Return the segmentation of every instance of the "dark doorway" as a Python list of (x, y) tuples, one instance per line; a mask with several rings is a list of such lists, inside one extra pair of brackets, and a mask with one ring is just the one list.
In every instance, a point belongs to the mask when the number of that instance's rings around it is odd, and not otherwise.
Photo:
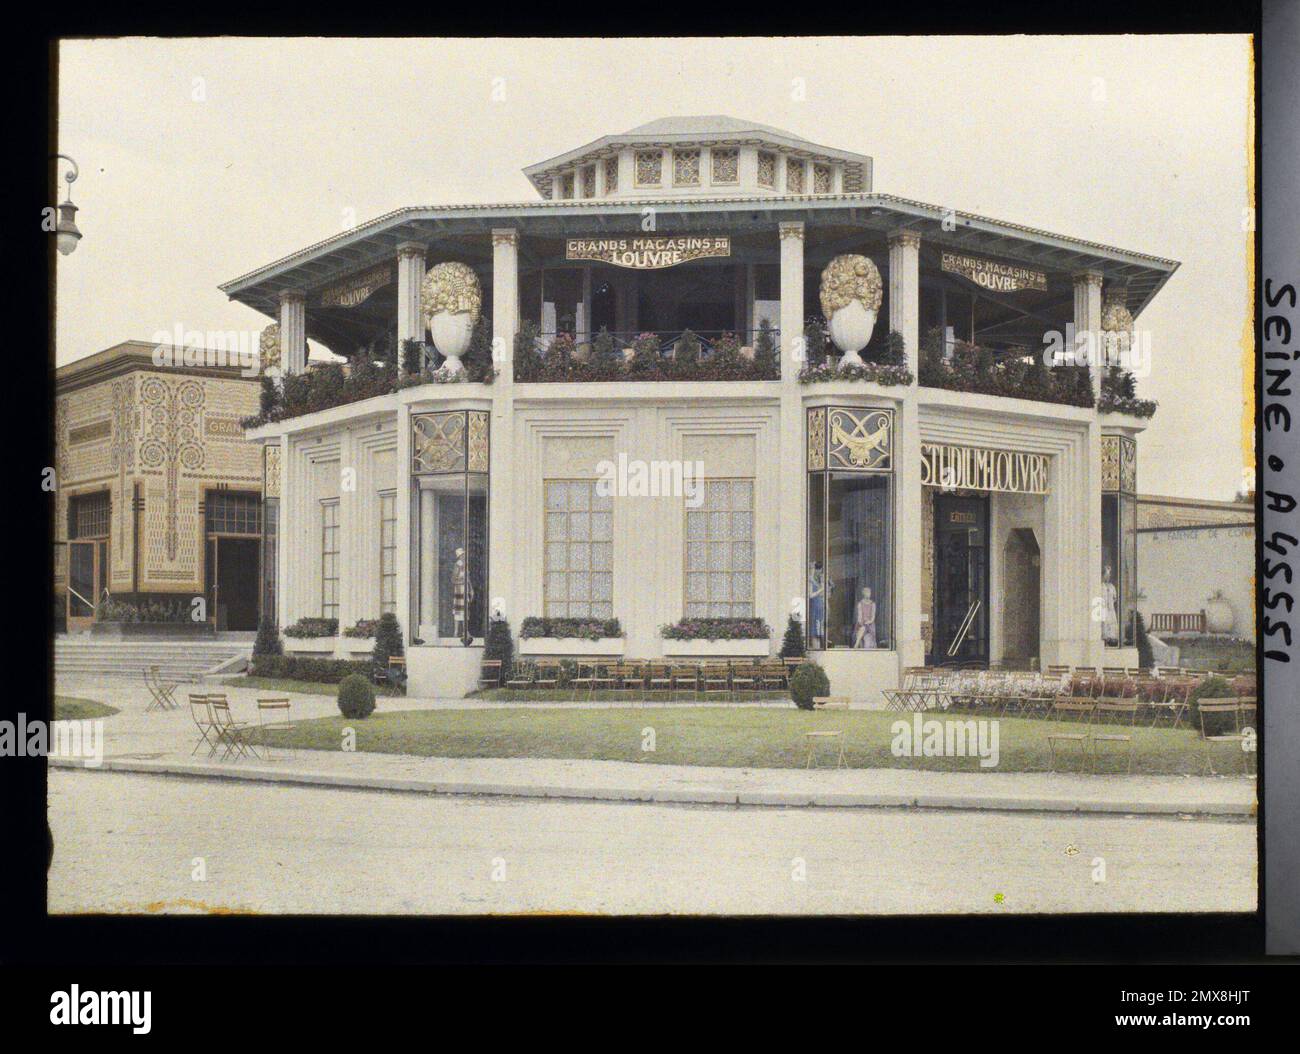
[(603, 328), (613, 332), (617, 329), (617, 292), (612, 279), (602, 278), (598, 270), (594, 270), (591, 281), (591, 312), (590, 331), (593, 336)]
[(989, 657), (988, 568), (988, 496), (962, 497), (937, 494), (934, 501), (935, 519), (935, 620), (931, 661), (936, 664), (953, 663), (987, 663)]
[(258, 621), (258, 595), (260, 560), (260, 540), (220, 536), (210, 541), (215, 551), (215, 612), (217, 629), (240, 631), (256, 630)]
[(1040, 548), (1031, 528), (1015, 528), (1010, 531), (1003, 549), (1001, 569), (1002, 582), (1001, 611), (1003, 660), (1008, 667), (1027, 669), (1032, 668), (1039, 657), (1040, 617)]

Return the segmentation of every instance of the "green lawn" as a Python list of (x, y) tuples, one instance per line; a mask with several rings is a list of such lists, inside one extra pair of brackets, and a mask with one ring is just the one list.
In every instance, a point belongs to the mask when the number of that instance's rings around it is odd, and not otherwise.
[[(1049, 771), (1050, 754), (1046, 736), (1054, 730), (1078, 731), (1081, 726), (1029, 719), (1003, 719), (999, 726), (999, 763), (996, 769), (980, 769), (976, 757), (895, 757), (891, 752), (891, 725), (904, 716), (877, 711), (813, 712), (789, 709), (676, 707), (656, 709), (492, 709), (383, 712), (383, 705), (367, 720), (347, 720), (339, 716), (300, 722), (294, 730), (274, 735), (274, 743), (310, 749), (339, 750), (344, 727), (356, 729), (356, 750), (426, 756), (620, 760), (639, 763), (768, 768), (803, 767), (806, 756), (805, 731), (835, 729), (844, 730), (846, 762), (852, 768), (915, 768), (947, 771)], [(1204, 744), (1193, 730), (1136, 728), (1133, 772), (1159, 774), (1200, 773)], [(1241, 751), (1231, 744), (1214, 744), (1215, 767), (1222, 772), (1240, 765)], [(1113, 745), (1103, 748), (1097, 771), (1124, 771), (1126, 759)], [(1067, 743), (1061, 769), (1078, 768), (1078, 743)], [(654, 732), (655, 750), (642, 750), (650, 729)]]
[[(337, 697), (338, 687), (337, 683), (312, 682), (290, 679), (244, 676), (224, 682), (230, 688), (247, 688), (267, 692), (319, 695)], [(390, 687), (376, 685), (375, 690), (377, 696), (399, 698), (403, 697), (403, 693), (394, 690)]]
[(54, 720), (79, 720), (103, 718), (117, 714), (119, 709), (96, 701), (81, 698), (61, 696), (56, 695), (54, 701)]

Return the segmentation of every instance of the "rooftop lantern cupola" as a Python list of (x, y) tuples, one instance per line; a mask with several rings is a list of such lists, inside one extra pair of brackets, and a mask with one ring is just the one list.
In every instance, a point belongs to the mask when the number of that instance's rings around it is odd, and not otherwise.
[(864, 155), (818, 145), (792, 133), (750, 121), (717, 115), (669, 117), (643, 124), (621, 134), (604, 136), (586, 145), (523, 169), (542, 198), (557, 201), (829, 195), (871, 193), (872, 159)]

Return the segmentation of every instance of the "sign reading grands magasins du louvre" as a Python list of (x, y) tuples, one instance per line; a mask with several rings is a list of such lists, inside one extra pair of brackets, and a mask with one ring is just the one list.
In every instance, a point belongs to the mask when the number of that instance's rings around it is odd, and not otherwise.
[(941, 253), (941, 269), (946, 272), (958, 274), (984, 288), (998, 292), (1014, 292), (1024, 290), (1045, 291), (1047, 279), (1045, 272), (960, 253), (945, 251)]
[(648, 237), (596, 239), (570, 238), (566, 244), (566, 258), (570, 260), (596, 261), (632, 269), (652, 269), (669, 267), (707, 257), (730, 257), (730, 238), (726, 236), (706, 237), (686, 237), (656, 236)]

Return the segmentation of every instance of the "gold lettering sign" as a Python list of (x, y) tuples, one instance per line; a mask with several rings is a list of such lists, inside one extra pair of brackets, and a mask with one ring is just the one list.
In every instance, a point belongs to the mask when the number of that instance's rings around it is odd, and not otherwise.
[(1036, 494), (1049, 494), (1048, 455), (939, 444), (922, 443), (921, 481), (923, 485), (943, 488)]
[(684, 236), (654, 236), (589, 239), (571, 238), (566, 241), (566, 259), (602, 262), (631, 269), (655, 269), (669, 267), (701, 258), (730, 256), (730, 238), (726, 236), (716, 237)]
[(355, 275), (323, 290), (320, 295), (321, 306), (352, 308), (359, 305), (379, 289), (395, 281), (395, 271), (393, 265), (385, 263)]
[(944, 250), (941, 255), (941, 269), (946, 272), (958, 274), (980, 286), (993, 292), (1015, 292), (1025, 290), (1046, 291), (1046, 273), (1019, 266)]

